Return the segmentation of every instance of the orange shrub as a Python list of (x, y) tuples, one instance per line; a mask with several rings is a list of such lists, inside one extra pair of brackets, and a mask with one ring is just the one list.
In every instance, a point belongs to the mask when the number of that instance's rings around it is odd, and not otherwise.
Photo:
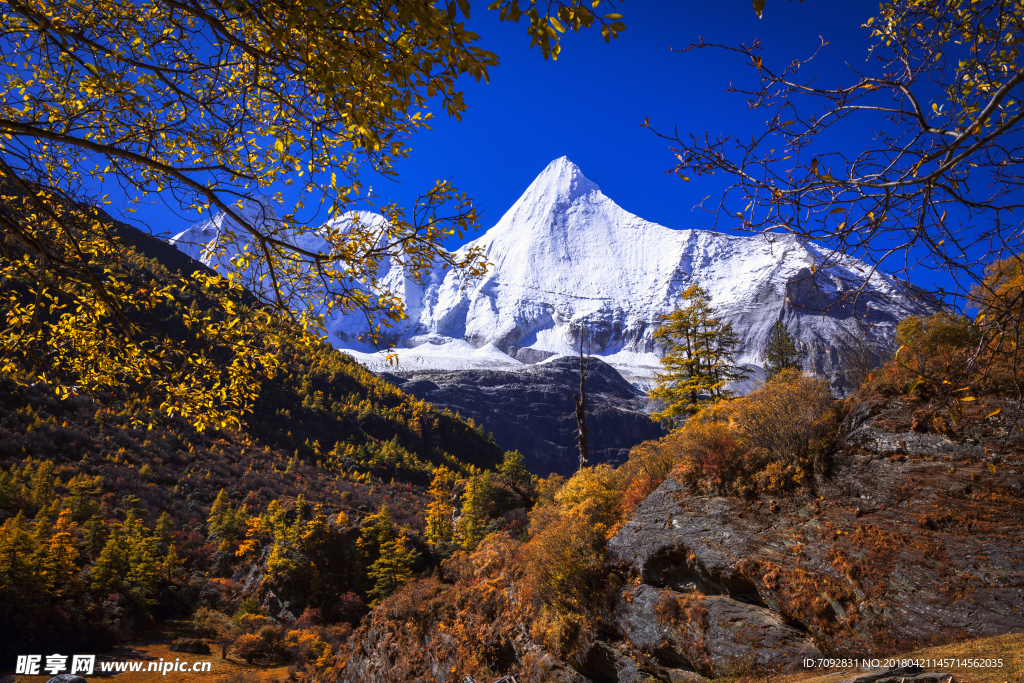
[(243, 634), (234, 643), (234, 650), (236, 654), (250, 664), (255, 659), (263, 655), (263, 641), (257, 634)]
[[(675, 475), (697, 492), (713, 495), (741, 494), (749, 495), (759, 491), (778, 493), (790, 490), (816, 469), (826, 472), (834, 438), (838, 428), (841, 406), (831, 395), (827, 382), (790, 369), (781, 372), (763, 386), (742, 397), (706, 408), (691, 418), (680, 428), (657, 444), (634, 450), (638, 455), (652, 450), (657, 456), (644, 456), (659, 463), (676, 461)], [(647, 481), (625, 487), (630, 499), (622, 503), (623, 507), (630, 505), (653, 482)]]
[(838, 425), (838, 415), (831, 409), (835, 403), (827, 381), (805, 375), (795, 369), (788, 369), (778, 374), (769, 382), (732, 404), (732, 417), (753, 461), (747, 467), (760, 471), (773, 462), (780, 473), (788, 468), (809, 474), (817, 464), (822, 468), (826, 463), (820, 462), (829, 445), (825, 441), (834, 434)]
[(678, 461), (669, 449), (664, 448), (660, 442), (645, 442), (636, 446), (630, 451), (629, 458), (619, 469), (620, 488), (622, 492), (618, 508), (620, 519), (627, 519), (641, 502), (662, 483)]
[(547, 506), (531, 514), (531, 519), (544, 517), (540, 530), (522, 549), (522, 596), (533, 616), (533, 635), (549, 649), (564, 656), (574, 651), (580, 634), (590, 628), (589, 617), (600, 580), (604, 553), (605, 525), (597, 519), (602, 516), (592, 501), (584, 501), (568, 510)]

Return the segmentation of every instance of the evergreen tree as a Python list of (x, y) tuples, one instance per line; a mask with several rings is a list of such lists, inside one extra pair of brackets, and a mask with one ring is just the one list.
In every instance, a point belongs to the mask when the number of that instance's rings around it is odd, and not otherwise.
[(364, 554), (370, 557), (378, 556), (383, 546), (395, 537), (394, 522), (387, 504), (382, 504), (377, 513), (367, 516), (364, 521), (357, 544)]
[(96, 556), (101, 552), (106, 542), (106, 529), (103, 524), (102, 519), (98, 516), (94, 514), (84, 525), (84, 549), (89, 555)]
[(462, 499), (461, 513), (455, 528), (455, 539), (461, 548), (465, 550), (473, 550), (486, 534), (487, 483), (482, 475), (471, 477), (468, 481)]
[(78, 571), (77, 562), (79, 555), (75, 533), (76, 526), (72, 520), (72, 512), (70, 508), (62, 511), (59, 515), (47, 548), (44, 564), (44, 581), (50, 594), (56, 597), (65, 597), (74, 591)]
[(158, 554), (155, 541), (148, 533), (141, 520), (135, 520), (129, 530), (127, 561), (127, 572), (123, 577), (131, 595), (143, 604), (152, 604), (157, 591), (160, 574), (160, 564), (157, 559)]
[(789, 368), (800, 369), (800, 361), (801, 355), (795, 338), (790, 334), (780, 318), (775, 323), (772, 328), (762, 354), (766, 376), (766, 380), (770, 380), (784, 370)]
[(656, 375), (656, 386), (650, 393), (651, 398), (663, 404), (663, 409), (652, 417), (656, 420), (676, 420), (698, 411), (701, 406), (728, 397), (731, 393), (726, 387), (728, 383), (744, 379), (748, 374), (733, 360), (740, 340), (731, 325), (717, 320), (708, 292), (698, 285), (692, 285), (682, 293), (687, 305), (661, 317), (662, 324), (653, 337), (665, 345), (667, 351), (661, 361), (664, 371)]
[(225, 490), (221, 489), (211, 508), (208, 520), (208, 530), (210, 536), (223, 540), (233, 540), (237, 534), (237, 521), (235, 512), (232, 508), (230, 500)]
[(32, 505), (38, 509), (42, 508), (50, 503), (53, 497), (55, 481), (54, 466), (52, 462), (47, 460), (40, 463), (36, 466), (31, 479), (30, 488), (30, 497)]
[(161, 553), (165, 553), (172, 547), (171, 534), (173, 530), (173, 522), (168, 512), (164, 511), (158, 519), (154, 532), (154, 537), (158, 544), (158, 548)]
[(453, 535), (453, 518), (454, 508), (451, 502), (452, 495), (450, 488), (454, 475), (448, 468), (442, 466), (434, 470), (434, 479), (428, 492), (434, 500), (428, 505), (426, 521), (426, 537), (429, 543), (434, 547), (451, 542)]
[(102, 595), (120, 591), (123, 586), (123, 579), (128, 574), (129, 566), (128, 556), (129, 548), (119, 529), (114, 526), (90, 573), (92, 589)]
[(98, 508), (92, 498), (100, 494), (101, 484), (101, 477), (91, 478), (81, 472), (68, 482), (68, 489), (71, 501), (71, 507), (75, 520), (80, 522), (90, 518), (95, 514)]
[(531, 475), (525, 466), (523, 455), (517, 450), (505, 452), (502, 463), (499, 469), (501, 476), (514, 485), (520, 486), (528, 484), (531, 479)]
[(368, 573), (370, 578), (374, 580), (374, 585), (367, 595), (372, 598), (371, 606), (375, 606), (395, 591), (412, 577), (412, 567), (419, 553), (412, 549), (407, 548), (403, 537), (397, 536), (381, 547), (380, 556), (370, 567)]
[(42, 581), (40, 546), (38, 539), (29, 529), (27, 520), (23, 512), (19, 512), (13, 519), (8, 519), (0, 529), (0, 604), (15, 613), (17, 606), (26, 606), (38, 601), (44, 589)]

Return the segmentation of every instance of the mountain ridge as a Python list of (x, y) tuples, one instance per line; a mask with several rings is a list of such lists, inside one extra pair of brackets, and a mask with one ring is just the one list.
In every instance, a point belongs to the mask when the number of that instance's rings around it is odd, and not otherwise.
[[(921, 292), (886, 274), (874, 271), (865, 282), (865, 264), (787, 235), (736, 236), (703, 230), (669, 228), (642, 219), (615, 204), (565, 156), (550, 163), (491, 229), (456, 251), (460, 254), (481, 246), (489, 263), (486, 275), (466, 286), (453, 271), (434, 270), (423, 284), (409, 281), (397, 255), (382, 265), (382, 286), (401, 295), (410, 317), (394, 329), (388, 341), (395, 346), (401, 371), (516, 367), (578, 352), (581, 334), (590, 350), (643, 390), (651, 385), (661, 351), (653, 337), (660, 316), (682, 303), (682, 293), (691, 283), (706, 287), (722, 320), (732, 324), (742, 339), (737, 359), (752, 370), (752, 383), (763, 377), (759, 353), (775, 320), (781, 319), (806, 350), (805, 369), (829, 377), (838, 392), (848, 383), (837, 351), (842, 342), (864, 337), (871, 348), (891, 345), (899, 319), (936, 310)], [(335, 316), (328, 323), (332, 343), (378, 372), (393, 370), (375, 349), (358, 340), (364, 331), (357, 316)], [(174, 245), (212, 244), (210, 226), (223, 218), (217, 216), (172, 238)], [(379, 219), (371, 214), (352, 214), (362, 221)], [(859, 289), (855, 304), (845, 300)]]

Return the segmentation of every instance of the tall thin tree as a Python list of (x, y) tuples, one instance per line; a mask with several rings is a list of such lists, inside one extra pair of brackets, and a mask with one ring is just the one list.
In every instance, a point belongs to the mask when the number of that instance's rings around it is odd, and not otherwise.
[(584, 346), (585, 328), (581, 328), (579, 351), (579, 393), (574, 395), (576, 408), (575, 413), (577, 424), (575, 435), (577, 437), (579, 453), (579, 466), (581, 470), (589, 466), (589, 451), (587, 434), (592, 432), (586, 428), (586, 393), (585, 382), (589, 369), (590, 355), (589, 350), (584, 359)]

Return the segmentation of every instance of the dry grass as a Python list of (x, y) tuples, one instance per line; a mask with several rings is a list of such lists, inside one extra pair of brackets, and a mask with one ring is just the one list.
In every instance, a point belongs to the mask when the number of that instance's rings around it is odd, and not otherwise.
[[(925, 671), (939, 671), (953, 674), (957, 683), (1024, 683), (1024, 632), (993, 637), (977, 639), (917, 650), (913, 652), (892, 657), (896, 659), (1003, 659), (1002, 668), (932, 667), (926, 667)], [(744, 677), (749, 682), (763, 679), (767, 683), (839, 683), (865, 672), (853, 669), (829, 669), (810, 672), (762, 678)]]

